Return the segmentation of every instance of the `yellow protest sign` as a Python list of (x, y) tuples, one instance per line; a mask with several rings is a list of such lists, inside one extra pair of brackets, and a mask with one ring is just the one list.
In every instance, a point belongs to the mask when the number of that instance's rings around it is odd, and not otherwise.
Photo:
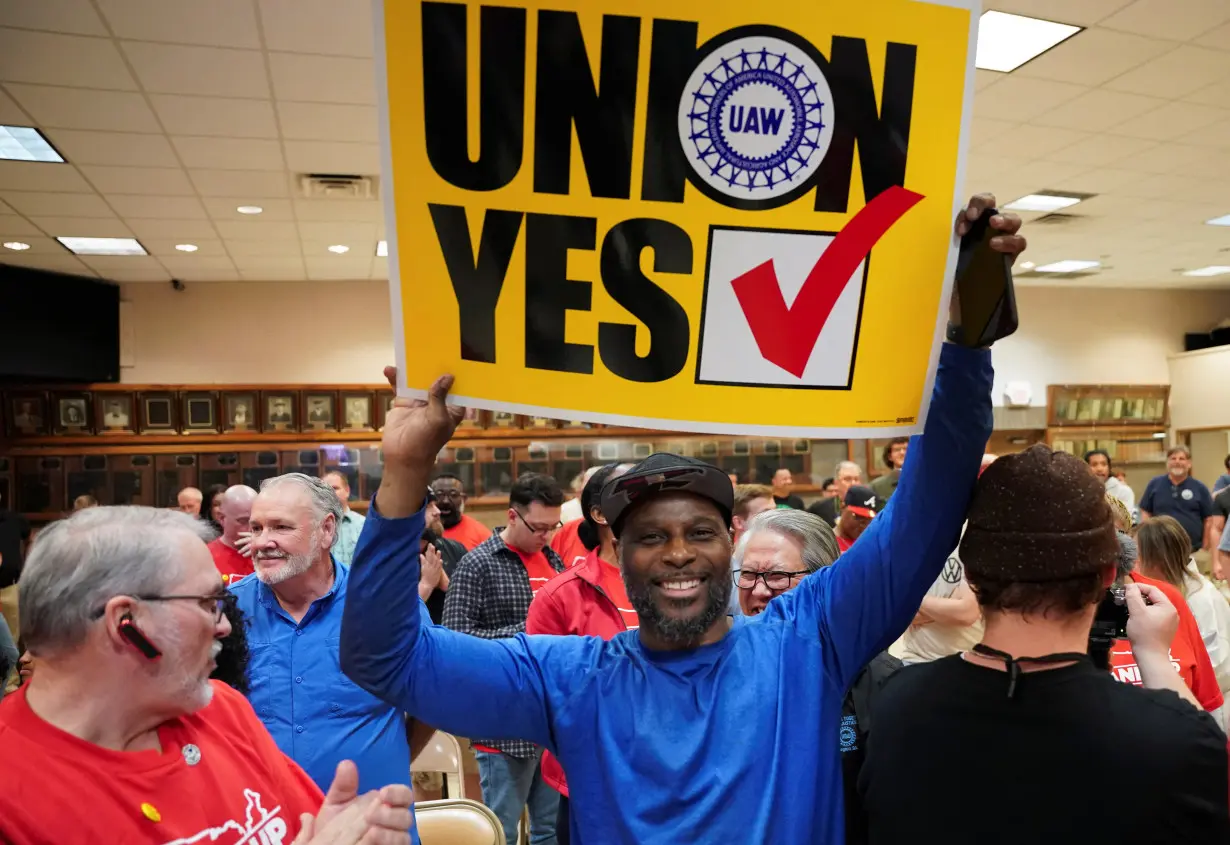
[(929, 400), (955, 259), (951, 225), (959, 204), (972, 91), (978, 1), (794, 0), (755, 4), (725, 0), (519, 0), (499, 4), (376, 0), (390, 269), (402, 392), (423, 391), (441, 372), (454, 372), (456, 401), (472, 406), (541, 416), (697, 431), (813, 436), (880, 436), (919, 429)]

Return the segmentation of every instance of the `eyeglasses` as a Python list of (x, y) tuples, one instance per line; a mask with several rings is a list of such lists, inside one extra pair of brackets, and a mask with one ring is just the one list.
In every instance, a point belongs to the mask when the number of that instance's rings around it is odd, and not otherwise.
[(518, 510), (513, 508), (514, 511), (528, 530), (537, 535), (544, 535), (563, 526), (562, 521), (558, 521), (552, 525), (548, 526), (544, 526), (536, 525), (527, 521), (524, 515)]
[(430, 492), (438, 499), (447, 499), (457, 501), (461, 501), (464, 497), (463, 491), (456, 489), (443, 489), (431, 488)]
[[(227, 610), (234, 607), (237, 601), (236, 596), (228, 591), (224, 590), (218, 593), (207, 595), (136, 595), (132, 597), (142, 601), (153, 602), (187, 600), (197, 602), (203, 611), (213, 615), (215, 624), (221, 621)], [(92, 615), (96, 619), (101, 617), (105, 612), (105, 608), (101, 608)]]
[(769, 591), (780, 591), (788, 589), (791, 585), (792, 579), (800, 578), (810, 573), (806, 571), (753, 571), (741, 570), (734, 570), (737, 586), (743, 589), (754, 589), (758, 580), (762, 580)]

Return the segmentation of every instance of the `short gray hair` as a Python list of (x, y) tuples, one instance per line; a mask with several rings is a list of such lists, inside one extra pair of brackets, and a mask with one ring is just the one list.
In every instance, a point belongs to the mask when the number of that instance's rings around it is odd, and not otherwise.
[(755, 534), (765, 532), (787, 537), (801, 544), (803, 563), (809, 573), (832, 564), (838, 557), (840, 553), (833, 531), (822, 518), (807, 511), (792, 509), (776, 509), (757, 514), (748, 523), (734, 553), (735, 569), (741, 565), (746, 546)]
[(298, 487), (309, 495), (312, 508), (315, 514), (315, 525), (318, 527), (324, 523), (326, 517), (330, 514), (334, 516), (335, 522), (339, 527), (344, 513), (341, 503), (334, 491), (323, 479), (298, 472), (293, 472), (265, 479), (262, 483), (260, 489), (262, 493), (287, 484)]
[(186, 535), (207, 542), (214, 534), (207, 524), (177, 510), (135, 506), (110, 506), (84, 509), (43, 529), (34, 543), (19, 581), (20, 632), (26, 646), (36, 655), (75, 647), (83, 642), (96, 613), (114, 596), (159, 593), (171, 588), (183, 574), (181, 542)]
[(834, 477), (840, 476), (843, 469), (852, 468), (862, 477), (862, 468), (858, 463), (848, 460), (842, 460), (835, 465)]

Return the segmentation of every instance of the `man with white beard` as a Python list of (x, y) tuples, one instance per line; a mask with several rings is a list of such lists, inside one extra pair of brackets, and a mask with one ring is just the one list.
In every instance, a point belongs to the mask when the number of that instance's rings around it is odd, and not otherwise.
[(205, 546), (209, 528), (185, 513), (145, 507), (94, 507), (46, 527), (31, 550), (20, 581), (21, 634), (38, 671), (0, 706), (0, 842), (16, 845), (55, 843), (273, 842), (298, 845), (389, 844), (408, 841), (410, 790), (393, 785), (376, 794), (359, 796), (353, 763), (341, 765), (327, 797), (277, 748), (242, 695), (219, 681), (208, 680), (223, 639), (232, 631), (226, 611), (231, 600)]
[[(318, 783), (326, 786), (339, 759), (353, 759), (359, 767), (360, 789), (410, 782), (410, 753), (403, 714), (352, 683), (339, 669), (338, 643), (350, 567), (334, 560), (331, 551), (343, 510), (338, 497), (325, 481), (300, 473), (290, 473), (265, 480), (251, 510), (249, 547), (256, 573), (230, 587), (248, 622), (250, 702), (280, 748)], [(425, 624), (431, 624), (424, 606), (420, 605)]]

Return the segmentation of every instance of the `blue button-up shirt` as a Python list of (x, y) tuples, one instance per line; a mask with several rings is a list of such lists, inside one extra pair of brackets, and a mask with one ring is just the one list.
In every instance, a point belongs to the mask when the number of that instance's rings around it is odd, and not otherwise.
[(337, 562), (350, 566), (354, 550), (362, 531), (365, 519), (364, 515), (347, 508), (339, 523), (332, 550), (332, 554)]
[(350, 758), (358, 765), (360, 794), (391, 783), (410, 783), (410, 754), (403, 713), (360, 688), (342, 673), (339, 663), (339, 640), (349, 573), (348, 566), (335, 562), (335, 579), (329, 592), (313, 602), (299, 624), (283, 609), (270, 588), (251, 575), (230, 587), (248, 623), (250, 703), (282, 751), (300, 765), (324, 792), (328, 790), (339, 761)]

